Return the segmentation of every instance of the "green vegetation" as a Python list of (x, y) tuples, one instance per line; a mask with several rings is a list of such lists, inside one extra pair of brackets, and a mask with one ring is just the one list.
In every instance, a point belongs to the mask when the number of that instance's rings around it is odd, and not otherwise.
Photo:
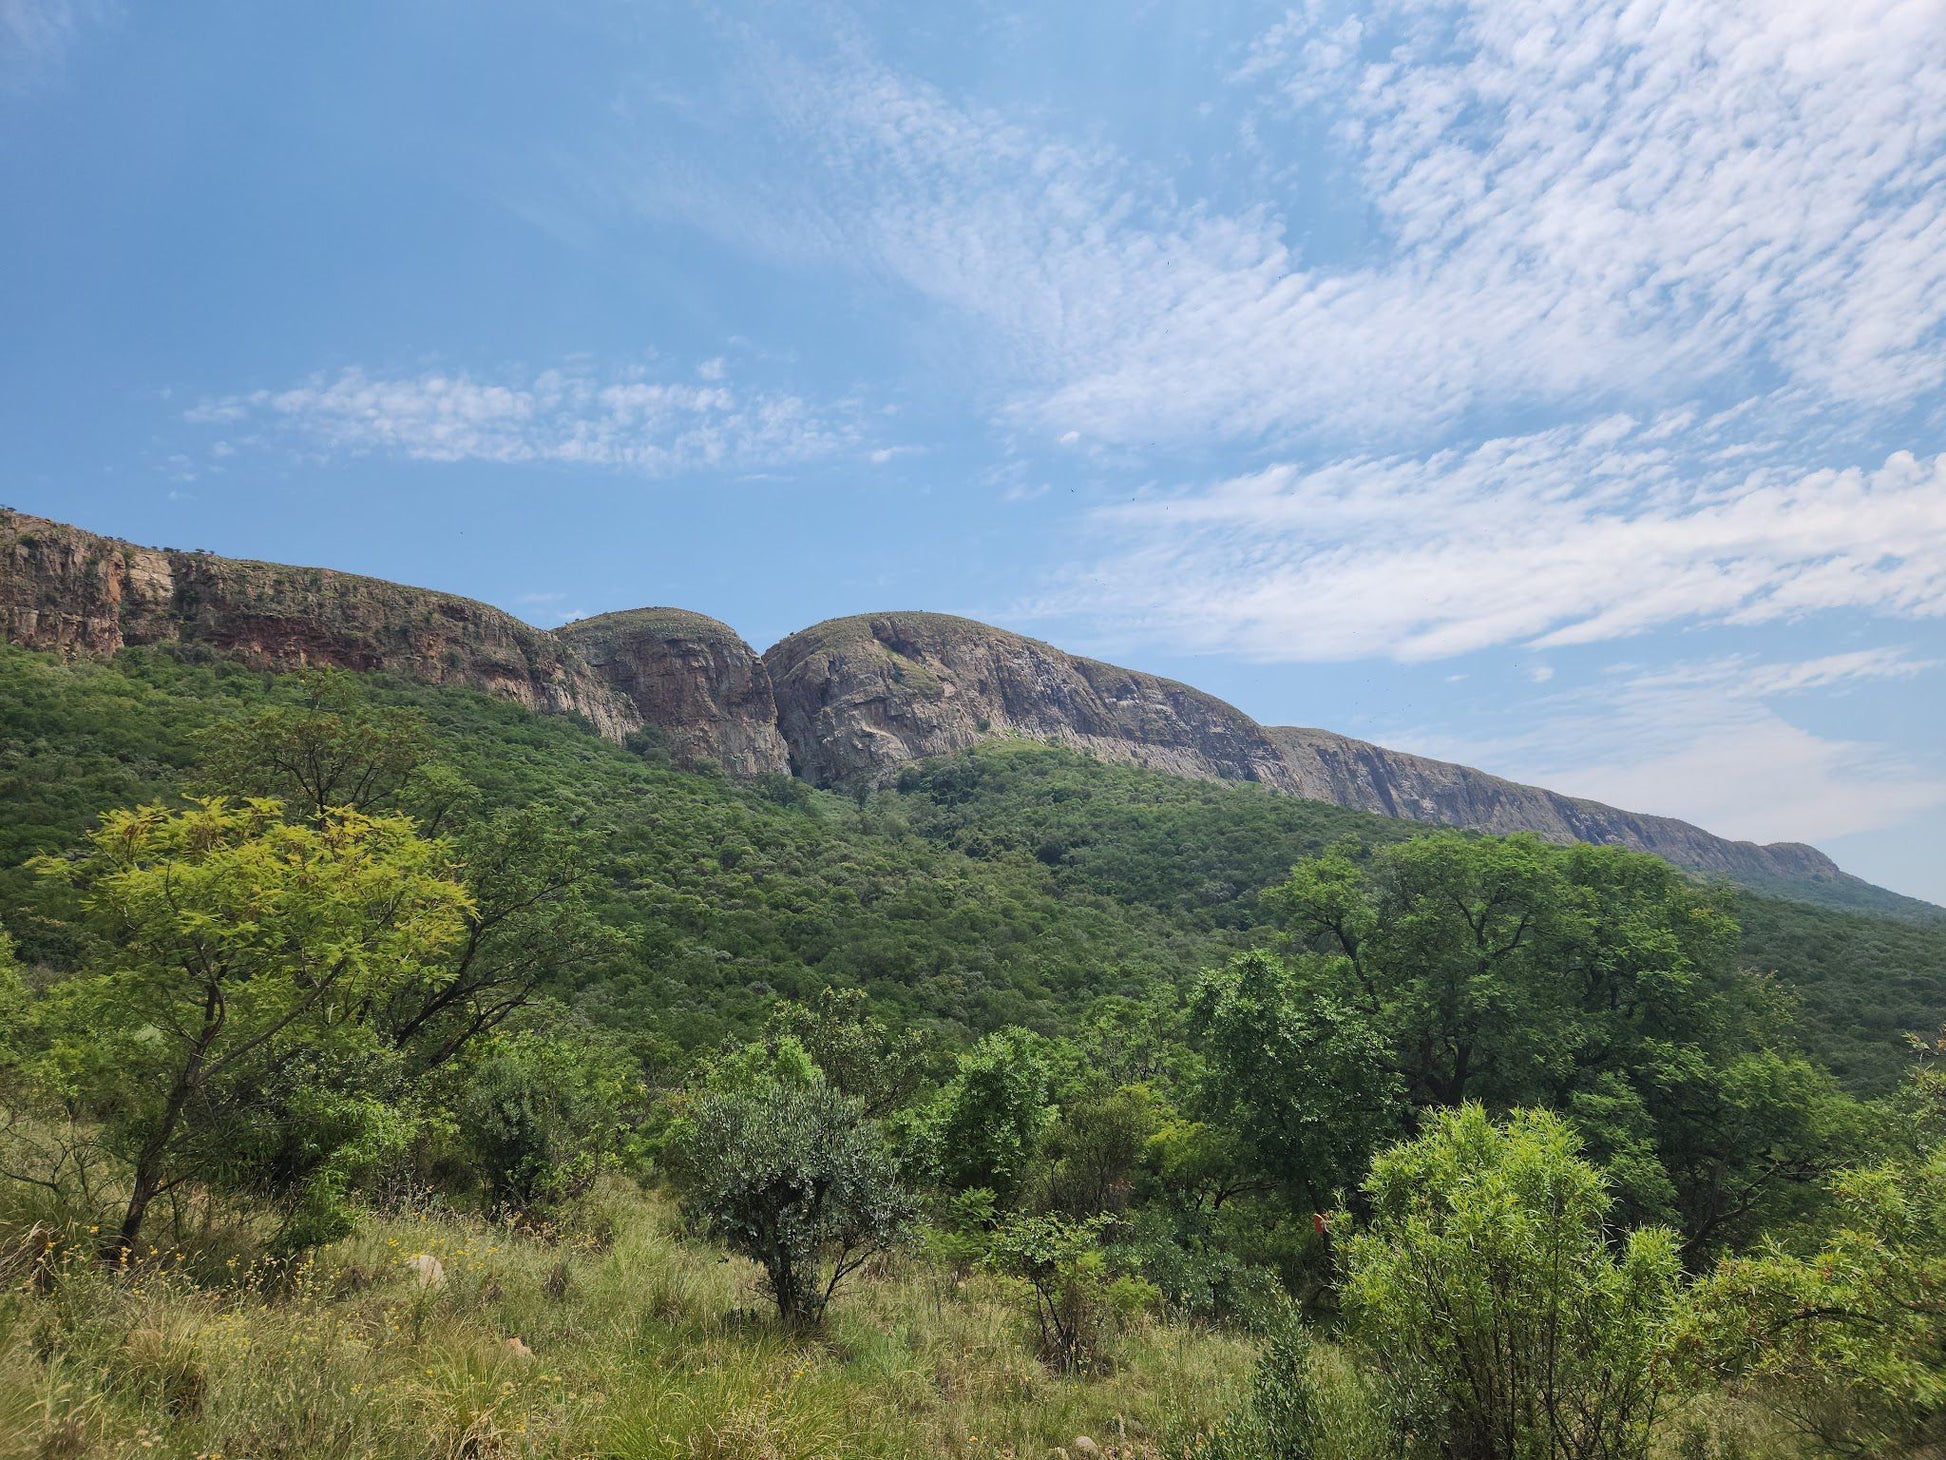
[(1616, 850), (1429, 831), (1240, 787), (1188, 783), (1024, 744), (983, 747), (859, 798), (696, 775), (480, 697), (332, 675), (268, 678), (223, 662), (141, 652), (78, 666), (7, 650), (0, 716), (0, 925), (0, 1437), (2, 1455), (1038, 1455), (1044, 1453), (1507, 1460), (1908, 1454), (1938, 1441), (1946, 1382), (1939, 1076), (1893, 1036), (1832, 1025), (1835, 1011), (1873, 996), (1872, 940), (1889, 951), (1915, 1028), (1941, 1023), (1946, 962), (1924, 923), (1890, 925), (1695, 884), (1656, 860)]

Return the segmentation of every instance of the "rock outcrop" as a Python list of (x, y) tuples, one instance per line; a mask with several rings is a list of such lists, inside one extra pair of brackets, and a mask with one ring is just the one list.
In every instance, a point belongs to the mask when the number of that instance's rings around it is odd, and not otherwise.
[(788, 770), (820, 786), (882, 783), (910, 761), (951, 753), (995, 737), (1020, 736), (1088, 752), (1103, 760), (1197, 778), (1255, 782), (1284, 792), (1406, 820), (1638, 848), (1688, 868), (1752, 883), (1857, 883), (1810, 846), (1729, 841), (1672, 818), (1644, 816), (1315, 729), (1262, 726), (1226, 702), (1176, 682), (1091, 660), (978, 622), (933, 613), (899, 612), (834, 619), (789, 636), (760, 658), (726, 624), (678, 609), (644, 609), (599, 616), (548, 634), (480, 602), (355, 575), (142, 547), (0, 508), (0, 631), (16, 644), (73, 654), (108, 655), (125, 646), (174, 642), (207, 645), (271, 669), (324, 665), (391, 673), (484, 691), (535, 710), (576, 713), (613, 740), (648, 725), (661, 730), (676, 761), (745, 777)]
[(581, 714), (602, 734), (617, 740), (642, 723), (633, 706), (560, 641), (490, 606), (460, 597), (335, 571), (228, 559), (208, 554), (145, 548), (25, 514), (0, 511), (0, 622), (9, 641), (31, 647), (94, 655), (112, 653), (124, 646), (176, 642), (208, 645), (267, 668), (337, 667), (361, 671), (386, 670), (435, 684), (471, 687), (535, 710)]
[(673, 759), (688, 767), (716, 766), (737, 777), (790, 772), (789, 756), (778, 724), (770, 677), (762, 659), (729, 626), (703, 615), (672, 608), (647, 608), (606, 614), (567, 625), (553, 632), (631, 703), (645, 724), (661, 728)]
[(1684, 868), (1742, 879), (1849, 880), (1826, 855), (1802, 843), (1759, 844), (1721, 838), (1680, 820), (1628, 812), (1597, 802), (1503, 779), (1466, 766), (1400, 752), (1323, 730), (1295, 727), (1267, 727), (1266, 735), (1280, 750), (1302, 796), (1400, 819), (1499, 833), (1532, 832), (1549, 840), (1618, 845), (1655, 854)]
[(1065, 654), (1050, 645), (965, 619), (932, 613), (899, 612), (830, 620), (792, 635), (764, 654), (794, 772), (820, 786), (884, 781), (907, 762), (953, 752), (994, 737), (1021, 736), (1090, 752), (1104, 760), (1199, 778), (1264, 781), (1283, 790), (1297, 789), (1277, 749), (1250, 718), (1224, 702), (1180, 683)]
[(837, 619), (794, 634), (765, 653), (794, 772), (822, 786), (885, 781), (907, 762), (950, 753), (996, 737), (1021, 736), (1090, 752), (1104, 760), (1198, 778), (1257, 782), (1279, 791), (1401, 819), (1498, 833), (1531, 832), (1551, 840), (1617, 845), (1653, 853), (1688, 869), (1750, 881), (1854, 881), (1809, 845), (1733, 842), (1672, 818), (1640, 815), (1319, 730), (1262, 726), (1231, 705), (1179, 683), (1067, 654), (1049, 645), (969, 620), (908, 611)]

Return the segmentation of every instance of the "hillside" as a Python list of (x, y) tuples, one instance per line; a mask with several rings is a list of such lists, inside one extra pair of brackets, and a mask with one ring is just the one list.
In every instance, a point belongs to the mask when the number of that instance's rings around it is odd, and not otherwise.
[(675, 607), (619, 611), (545, 633), (473, 600), (320, 569), (230, 560), (203, 553), (143, 548), (23, 514), (0, 511), (0, 620), (11, 643), (70, 654), (107, 655), (125, 646), (172, 643), (214, 649), (261, 668), (341, 667), (480, 691), (523, 707), (579, 717), (608, 740), (659, 745), (675, 764), (748, 779), (790, 773), (820, 788), (880, 786), (911, 764), (997, 740), (1025, 739), (1084, 752), (1101, 761), (1196, 779), (1253, 783), (1276, 792), (1404, 820), (1645, 850), (1689, 870), (1822, 905), (1927, 919), (1940, 911), (1848, 876), (1814, 847), (1732, 841), (1672, 818), (1641, 815), (1320, 730), (1262, 726), (1235, 707), (1184, 684), (1074, 655), (1024, 636), (949, 615), (905, 611), (829, 620), (789, 636), (760, 657), (725, 624)]
[[(1244, 786), (1101, 763), (1076, 752), (1016, 741), (979, 746), (908, 769), (862, 803), (779, 777), (748, 785), (646, 759), (557, 717), (535, 716), (477, 693), (379, 678), (372, 692), (430, 716), (450, 761), (496, 805), (553, 804), (564, 818), (599, 831), (604, 847), (603, 918), (630, 934), (628, 950), (589, 974), (573, 997), (592, 1016), (677, 1050), (752, 1029), (775, 998), (808, 995), (827, 984), (865, 988), (880, 1005), (955, 1042), (1011, 1022), (1059, 1030), (1099, 999), (1168, 989), (1262, 935), (1268, 918), (1258, 896), (1297, 860), (1347, 836), (1375, 845), (1414, 835), (1415, 824)], [(0, 645), (0, 918), (31, 956), (57, 933), (21, 916), (32, 880), (21, 864), (33, 854), (67, 848), (103, 809), (173, 795), (183, 784), (202, 727), (286, 693), (281, 679), (181, 645), (124, 651), (110, 661), (76, 661)], [(1746, 893), (1739, 898), (1747, 962), (1776, 974), (1803, 997), (1802, 1039), (1861, 1091), (1886, 1088), (1906, 1064), (1903, 1036), (1946, 1021), (1946, 926), (1824, 910)]]

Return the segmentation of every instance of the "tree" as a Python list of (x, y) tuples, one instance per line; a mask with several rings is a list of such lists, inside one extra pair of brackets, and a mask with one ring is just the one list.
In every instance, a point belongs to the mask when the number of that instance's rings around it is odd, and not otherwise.
[(1519, 1111), (1497, 1126), (1476, 1103), (1433, 1115), (1425, 1135), (1380, 1154), (1364, 1186), (1373, 1216), (1342, 1244), (1343, 1293), (1351, 1337), (1374, 1371), (1403, 1452), (1484, 1460), (1628, 1460), (1645, 1455), (1667, 1374), (1667, 1349), (1680, 1289), (1675, 1234), (1663, 1228), (1638, 1228), (1612, 1250), (1604, 1224), (1611, 1204), (1601, 1173), (1581, 1159), (1573, 1129), (1551, 1112)]
[(474, 1039), (502, 1026), (544, 990), (626, 947), (627, 939), (598, 920), (587, 896), (596, 876), (597, 852), (593, 837), (566, 825), (551, 807), (527, 806), (468, 822), (452, 837), (469, 895), (462, 935), (447, 966), (428, 983), (396, 983), (372, 1013), (418, 1075), (445, 1065)]
[(1190, 1024), (1207, 1064), (1199, 1097), (1210, 1121), (1236, 1133), (1251, 1153), (1250, 1164), (1273, 1184), (1319, 1210), (1329, 1204), (1334, 1191), (1359, 1179), (1375, 1147), (1400, 1129), (1400, 1081), (1393, 1068), (1390, 1048), (1368, 1019), (1334, 984), (1329, 965), (1296, 970), (1261, 950), (1238, 956), (1227, 971), (1205, 975), (1192, 995)]
[(438, 758), (433, 731), (424, 716), (410, 709), (372, 704), (357, 676), (325, 668), (297, 675), (297, 702), (271, 705), (255, 713), (219, 722), (201, 733), (199, 783), (211, 793), (280, 799), (297, 815), (319, 824), (335, 809), (348, 808), (367, 814), (412, 814), (436, 831), (446, 812), (471, 792)]
[(1152, 1287), (1132, 1278), (1115, 1276), (1099, 1240), (1109, 1218), (1101, 1216), (1077, 1220), (1058, 1215), (1020, 1215), (1011, 1219), (992, 1236), (985, 1263), (1024, 1282), (1031, 1292), (1038, 1326), (1040, 1358), (1066, 1373), (1099, 1365), (1109, 1325), (1119, 1313), (1137, 1309), (1155, 1295)]
[(781, 1321), (792, 1325), (819, 1323), (840, 1284), (866, 1262), (901, 1238), (914, 1211), (878, 1126), (864, 1116), (862, 1105), (815, 1076), (804, 1079), (761, 1079), (741, 1089), (702, 1091), (692, 1097), (669, 1141), (671, 1164), (689, 1219), (759, 1265)]
[(1025, 1029), (1009, 1028), (987, 1036), (960, 1058), (956, 1075), (941, 1092), (931, 1112), (930, 1133), (941, 1178), (950, 1190), (988, 1189), (1004, 1204), (1012, 1201), (1020, 1192), (1055, 1112), (1049, 1103), (1049, 1070), (1043, 1040)]
[[(1769, 1239), (1753, 1254), (1725, 1258), (1698, 1286), (1683, 1348), (1713, 1379), (1747, 1385), (1829, 1454), (1891, 1457), (1918, 1454), (1946, 1442), (1946, 1080), (1935, 1066), (1921, 1065), (1906, 1089), (1909, 1150), (1836, 1180), (1836, 1215), (1821, 1245), (1807, 1255)], [(1946, 1053), (1944, 1038), (1931, 1050), (1935, 1059)]]
[[(302, 1069), (356, 1070), (382, 1058), (383, 1044), (359, 1014), (399, 985), (435, 982), (470, 907), (445, 843), (424, 839), (405, 819), (334, 810), (313, 825), (287, 825), (276, 801), (212, 798), (175, 814), (156, 806), (107, 814), (75, 858), (41, 860), (41, 872), (74, 895), (92, 969), (55, 984), (43, 1019), (53, 1036), (47, 1055), (69, 1090), (101, 1112), (110, 1140), (132, 1164), (130, 1193), (110, 1254), (129, 1252), (156, 1197), (190, 1180), (250, 1187), (276, 1167), (250, 1155), (286, 1142), (238, 1142), (264, 1108), (259, 1095)], [(313, 1146), (307, 1171), (324, 1155)]]
[(1411, 1102), (1425, 1110), (1477, 1099), (1492, 1108), (1541, 1107), (1574, 1114), (1591, 1140), (1592, 1154), (1614, 1168), (1622, 1210), (1633, 1220), (1680, 1220), (1690, 1263), (1751, 1237), (1761, 1221), (1793, 1209), (1814, 1193), (1851, 1112), (1831, 1081), (1795, 1051), (1789, 1002), (1775, 985), (1737, 965), (1737, 929), (1716, 892), (1697, 888), (1656, 858), (1609, 847), (1547, 845), (1532, 837), (1487, 838), (1438, 833), (1363, 854), (1347, 845), (1300, 863), (1272, 896), (1290, 936), (1291, 966), (1299, 980), (1351, 1005), (1390, 1042), (1390, 1059)]
[(838, 1092), (860, 1099), (868, 1117), (880, 1119), (907, 1104), (920, 1089), (928, 1051), (927, 1042), (913, 1033), (894, 1030), (871, 1014), (864, 990), (837, 989), (827, 986), (810, 1003), (784, 1002), (773, 1008), (765, 1024), (765, 1040), (773, 1046), (783, 1039), (794, 1039)]

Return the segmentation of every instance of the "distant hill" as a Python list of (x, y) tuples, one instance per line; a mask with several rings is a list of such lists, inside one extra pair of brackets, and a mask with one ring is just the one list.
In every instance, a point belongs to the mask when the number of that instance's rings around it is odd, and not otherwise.
[(829, 620), (791, 635), (760, 656), (725, 624), (676, 608), (613, 612), (548, 633), (475, 601), (343, 573), (139, 547), (44, 519), (0, 510), (0, 621), (12, 643), (70, 654), (109, 655), (126, 645), (201, 644), (267, 669), (330, 665), (479, 690), (534, 710), (574, 714), (611, 741), (646, 733), (684, 768), (715, 768), (739, 778), (792, 774), (818, 787), (884, 784), (908, 765), (999, 739), (1025, 739), (1085, 752), (1103, 761), (1198, 779), (1255, 782), (1274, 791), (1409, 821), (1625, 846), (1774, 895), (1904, 917), (1946, 916), (1946, 912), (1855, 879), (1809, 845), (1735, 842), (1673, 818), (1641, 815), (1316, 729), (1263, 726), (1235, 707), (1185, 684), (1079, 656), (987, 624), (930, 612), (893, 612)]

